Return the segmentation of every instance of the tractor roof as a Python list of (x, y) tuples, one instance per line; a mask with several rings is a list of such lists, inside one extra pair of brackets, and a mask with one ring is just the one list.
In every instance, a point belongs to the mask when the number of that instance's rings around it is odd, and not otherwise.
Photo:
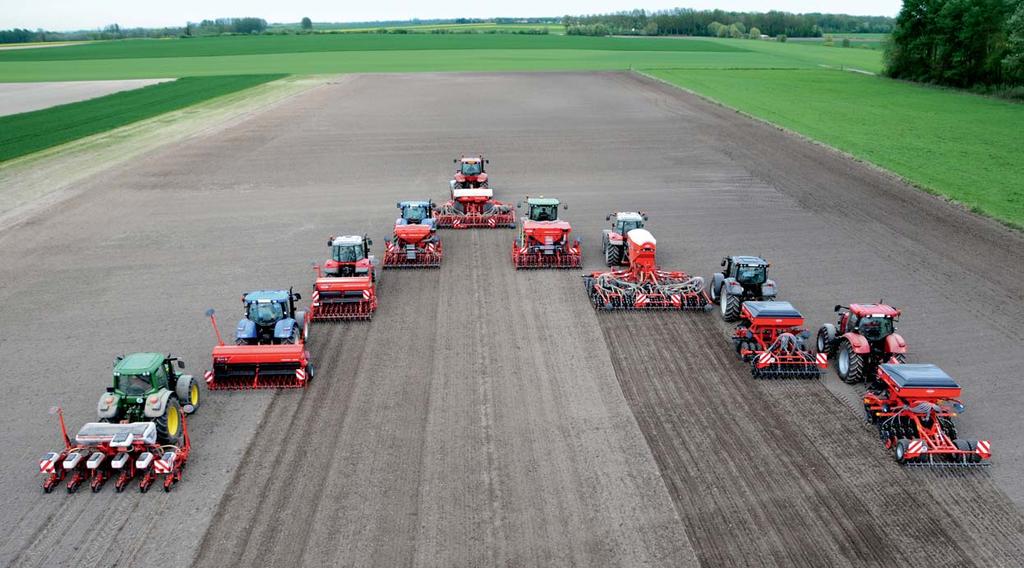
[(354, 235), (343, 235), (334, 237), (332, 241), (332, 246), (341, 246), (358, 245), (363, 243), (363, 239), (362, 236)]
[(643, 221), (643, 218), (641, 214), (637, 212), (619, 212), (615, 215), (618, 220), (629, 221)]
[(767, 266), (769, 263), (760, 257), (752, 256), (732, 256), (731, 258), (733, 263), (742, 265), (761, 266)]
[(851, 304), (849, 307), (850, 311), (859, 317), (871, 316), (892, 317), (899, 317), (900, 311), (890, 306), (883, 304)]
[(165, 357), (163, 353), (144, 352), (129, 354), (115, 364), (114, 369), (114, 374), (119, 375), (140, 375), (148, 373), (153, 373), (163, 364)]
[(476, 163), (482, 161), (482, 156), (476, 155), (478, 156), (464, 156), (460, 158), (461, 162), (468, 163)]
[(887, 364), (879, 365), (885, 373), (901, 388), (960, 388), (955, 380), (937, 366), (930, 364)]
[(742, 304), (750, 313), (751, 317), (799, 318), (803, 317), (789, 302), (781, 301), (747, 301)]
[(526, 199), (529, 205), (535, 205), (548, 206), (552, 205), (556, 206), (560, 204), (559, 200), (555, 198), (546, 198), (542, 197), (534, 198), (530, 197)]
[(637, 246), (642, 246), (646, 244), (656, 245), (656, 240), (652, 234), (646, 229), (633, 229), (627, 233), (627, 238)]
[(398, 208), (415, 207), (428, 207), (431, 205), (431, 201), (420, 200), (410, 200), (398, 202)]
[(260, 301), (284, 302), (288, 302), (290, 298), (290, 294), (288, 290), (260, 290), (247, 293), (244, 297), (244, 302), (247, 304)]

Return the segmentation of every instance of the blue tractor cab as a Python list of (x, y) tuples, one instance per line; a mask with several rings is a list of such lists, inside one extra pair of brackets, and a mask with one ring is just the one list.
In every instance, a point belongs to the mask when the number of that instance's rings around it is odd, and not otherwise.
[(236, 344), (243, 345), (268, 344), (290, 344), (299, 342), (302, 338), (305, 319), (305, 311), (296, 311), (294, 303), (302, 297), (290, 290), (261, 290), (245, 293), (242, 300), (246, 316), (239, 321), (236, 331)]
[(430, 226), (432, 230), (436, 230), (436, 220), (433, 215), (434, 213), (434, 204), (430, 201), (400, 201), (395, 206), (401, 211), (401, 215), (396, 221), (396, 225), (413, 225), (417, 224)]

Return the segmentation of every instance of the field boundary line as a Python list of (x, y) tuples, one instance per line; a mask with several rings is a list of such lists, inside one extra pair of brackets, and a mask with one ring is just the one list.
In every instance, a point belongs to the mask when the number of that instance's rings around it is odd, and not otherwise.
[[(963, 211), (993, 222), (1015, 231), (1024, 231), (1024, 227), (1008, 220), (1004, 220), (975, 209), (957, 200), (942, 194), (933, 188), (899, 174), (872, 162), (809, 136), (743, 110), (737, 108), (709, 96), (647, 73), (643, 70), (631, 69), (628, 73), (662, 84), (694, 96), (719, 107), (727, 109), (747, 118), (838, 154), (846, 158), (864, 165), (881, 174), (910, 186), (934, 198), (942, 201)], [(715, 71), (715, 69), (679, 69), (689, 71)], [(850, 72), (846, 70), (831, 69), (838, 72)], [(668, 69), (651, 68), (652, 71)]]

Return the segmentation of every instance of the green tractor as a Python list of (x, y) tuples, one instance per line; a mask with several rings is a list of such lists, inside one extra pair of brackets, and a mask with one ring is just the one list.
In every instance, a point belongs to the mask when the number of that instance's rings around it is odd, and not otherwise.
[(200, 392), (197, 381), (190, 375), (177, 373), (177, 369), (184, 369), (184, 363), (177, 358), (159, 353), (136, 353), (117, 358), (113, 370), (113, 383), (99, 399), (97, 410), (99, 422), (153, 422), (156, 427), (158, 442), (177, 445), (182, 432), (182, 412), (190, 415), (198, 409), (200, 402)]

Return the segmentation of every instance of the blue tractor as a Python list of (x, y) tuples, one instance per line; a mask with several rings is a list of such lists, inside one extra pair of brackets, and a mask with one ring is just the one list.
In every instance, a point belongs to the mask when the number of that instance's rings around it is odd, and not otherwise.
[(236, 331), (236, 344), (241, 345), (291, 344), (303, 343), (305, 336), (304, 326), (306, 319), (305, 311), (296, 311), (295, 302), (302, 297), (290, 290), (261, 290), (249, 292), (243, 295), (243, 304), (245, 311), (245, 317), (239, 321)]

